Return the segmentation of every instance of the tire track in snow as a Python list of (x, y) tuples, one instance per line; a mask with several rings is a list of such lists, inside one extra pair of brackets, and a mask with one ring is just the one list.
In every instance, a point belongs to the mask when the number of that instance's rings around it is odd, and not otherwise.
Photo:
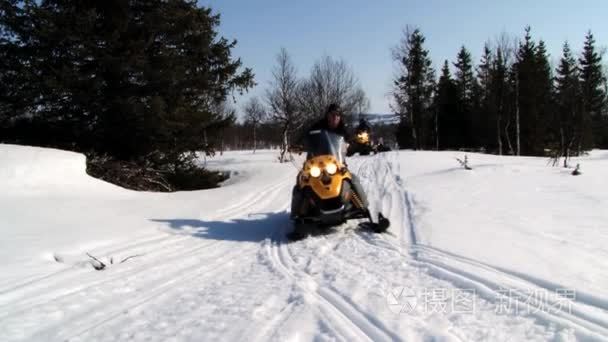
[[(226, 270), (225, 265), (236, 259), (243, 258), (248, 252), (257, 250), (257, 246), (242, 250), (235, 248), (218, 249), (212, 253), (206, 255), (206, 259), (187, 266), (176, 269), (169, 273), (164, 273), (159, 278), (147, 279), (145, 283), (139, 285), (140, 289), (145, 287), (146, 291), (141, 294), (133, 296), (125, 295), (125, 300), (116, 305), (108, 305), (102, 304), (87, 308), (85, 312), (76, 312), (71, 317), (46, 328), (32, 336), (33, 340), (50, 338), (53, 332), (58, 332), (56, 338), (63, 340), (73, 339), (114, 320), (120, 318), (121, 314), (167, 295), (176, 290), (176, 283), (182, 286), (186, 283), (194, 281), (198, 283)], [(65, 325), (74, 327), (72, 329), (65, 329)], [(208, 259), (213, 261), (207, 264)]]
[(278, 236), (271, 240), (267, 247), (268, 256), (273, 266), (286, 278), (291, 280), (295, 286), (303, 292), (305, 300), (310, 304), (315, 304), (320, 313), (328, 320), (332, 321), (331, 328), (334, 329), (341, 335), (342, 339), (350, 340), (373, 341), (370, 337), (343, 313), (330, 302), (318, 293), (316, 288), (317, 284), (311, 278), (303, 277), (299, 273), (288, 266), (281, 251), (282, 237)]
[(343, 299), (342, 296), (329, 288), (321, 285), (315, 281), (311, 275), (299, 269), (295, 264), (284, 242), (284, 238), (281, 232), (276, 234), (267, 246), (267, 252), (273, 266), (283, 274), (287, 278), (292, 280), (297, 287), (304, 292), (308, 300), (313, 303), (318, 304), (318, 308), (327, 318), (333, 322), (332, 328), (336, 328), (347, 339), (382, 341), (391, 341), (399, 338), (391, 332), (387, 331), (370, 321), (365, 313), (358, 310), (352, 303)]
[[(567, 289), (566, 286), (518, 272), (501, 267), (492, 266), (492, 265), (434, 247), (427, 245), (419, 244), (414, 247), (421, 253), (431, 256), (436, 256), (474, 266), (490, 271), (512, 280), (524, 283), (531, 287), (536, 287), (550, 291), (554, 291), (558, 289)], [(608, 312), (608, 301), (591, 294), (577, 292), (577, 296), (574, 300), (579, 303), (591, 307)]]
[[(560, 298), (554, 289), (539, 287), (522, 278), (513, 276), (498, 269), (481, 263), (469, 261), (460, 257), (448, 254), (442, 254), (425, 246), (418, 245), (414, 247), (419, 251), (417, 261), (421, 266), (429, 269), (432, 274), (447, 279), (460, 286), (466, 286), (475, 288), (481, 297), (492, 302), (507, 303), (511, 305), (515, 302), (521, 307), (526, 307), (526, 311), (538, 316), (546, 323), (553, 322), (565, 326), (589, 332), (584, 337), (608, 336), (608, 315), (598, 310), (589, 310), (589, 306), (584, 306), (574, 298)], [(546, 310), (549, 308), (559, 308), (556, 310)], [(498, 276), (500, 280), (495, 280)], [(537, 298), (540, 293), (541, 298)]]
[[(277, 326), (278, 322), (285, 320), (293, 307), (293, 303), (288, 303), (288, 306), (282, 309), (279, 315), (273, 317), (271, 321), (267, 322), (261, 326), (246, 325), (242, 327), (243, 331), (237, 331), (236, 334), (242, 338), (234, 338), (238, 340), (251, 340), (253, 336), (258, 336), (259, 340), (263, 338), (262, 333), (267, 334), (273, 331), (273, 328)], [(240, 250), (240, 257), (234, 259), (239, 265), (248, 263), (255, 259), (255, 255), (266, 255), (264, 248), (264, 246), (270, 239), (270, 237), (249, 249)], [(195, 314), (190, 318), (183, 320), (173, 328), (167, 336), (174, 336), (180, 331), (190, 326), (192, 326), (200, 319), (199, 315)], [(257, 282), (252, 288), (237, 288), (236, 292), (255, 293), (261, 293), (256, 287), (261, 283)], [(250, 278), (245, 281), (237, 281), (238, 285), (242, 285), (251, 280)], [(276, 226), (277, 230), (281, 229), (282, 223)], [(232, 249), (239, 250), (238, 246)], [(244, 303), (238, 302), (238, 306)], [(228, 333), (232, 336), (233, 331)], [(242, 259), (242, 262), (237, 261)], [(232, 337), (227, 339), (232, 340)]]
[[(458, 287), (469, 289), (471, 286), (477, 290), (476, 295), (492, 303), (506, 299), (513, 300), (513, 298), (506, 298), (500, 293), (504, 284), (480, 275), (479, 271), (483, 269), (508, 280), (511, 286), (513, 282), (528, 284), (512, 289), (521, 298), (525, 298), (526, 291), (539, 289), (546, 290), (552, 290), (549, 282), (533, 278), (514, 272), (507, 271), (477, 262), (457, 257), (453, 254), (442, 253), (421, 244), (419, 240), (418, 228), (415, 223), (414, 208), (411, 195), (407, 190), (398, 174), (393, 173), (391, 177), (385, 177), (395, 184), (403, 195), (403, 207), (406, 214), (403, 226), (405, 230), (403, 235), (409, 235), (410, 241), (407, 246), (403, 245), (405, 242), (402, 238), (402, 247), (407, 249), (415, 264), (429, 269), (429, 274), (439, 279), (446, 280)], [(606, 309), (606, 303), (593, 296), (585, 296), (579, 301), (574, 301), (569, 304), (574, 305), (571, 312), (559, 311), (552, 314), (542, 311), (543, 302), (538, 301), (530, 303), (515, 298), (522, 305), (532, 305), (538, 312), (531, 312), (546, 325), (557, 324), (563, 327), (573, 328), (580, 333), (582, 338), (599, 339), (608, 335), (608, 321), (605, 310), (601, 315), (596, 312), (592, 313), (579, 306), (580, 303), (602, 310)], [(452, 266), (447, 263), (457, 261), (469, 267), (476, 267), (477, 273), (467, 271), (460, 267)], [(396, 169), (400, 170), (400, 163), (396, 155), (392, 160), (385, 160), (389, 165), (388, 169), (394, 172), (391, 165), (396, 163)], [(443, 257), (441, 261), (437, 260), (438, 256)], [(553, 298), (553, 305), (557, 299)]]
[[(132, 240), (122, 244), (105, 246), (92, 250), (90, 254), (97, 255), (104, 255), (117, 254), (134, 248), (146, 246), (167, 240), (167, 236), (155, 234), (147, 234), (140, 238), (137, 239), (134, 243)], [(59, 276), (64, 273), (69, 273), (73, 268), (64, 268), (58, 271), (49, 273), (43, 276), (37, 277), (33, 277), (27, 280), (3, 289), (0, 289), (0, 296), (17, 291), (30, 285), (55, 277)], [(112, 248), (111, 250), (105, 251), (100, 248)], [(149, 236), (153, 237), (148, 238)]]
[[(39, 293), (25, 301), (21, 300), (16, 300), (12, 302), (3, 304), (2, 308), (6, 306), (7, 310), (0, 314), (0, 318), (20, 314), (48, 304), (58, 300), (62, 300), (79, 294), (94, 288), (117, 281), (128, 278), (134, 278), (141, 274), (148, 273), (158, 268), (163, 268), (174, 261), (192, 256), (201, 251), (219, 243), (219, 241), (211, 241), (213, 242), (202, 244), (197, 244), (197, 246), (186, 250), (178, 249), (172, 249), (169, 253), (162, 255), (156, 255), (155, 258), (145, 262), (137, 264), (137, 270), (132, 267), (128, 267), (124, 264), (119, 264), (124, 266), (115, 272), (103, 271), (111, 274), (111, 276), (88, 282), (73, 290), (65, 291), (57, 290), (61, 294), (48, 298), (48, 290), (45, 294), (42, 288)], [(62, 284), (51, 283), (45, 286), (57, 288)], [(165, 247), (166, 248), (174, 247), (175, 243)], [(83, 276), (79, 272), (76, 276)], [(89, 271), (93, 273), (98, 271)]]
[(261, 186), (249, 192), (249, 193), (233, 204), (217, 211), (214, 216), (218, 218), (226, 218), (236, 213), (242, 213), (243, 209), (257, 204), (261, 200), (275, 197), (267, 195), (282, 191), (284, 189), (292, 178), (290, 174), (289, 176), (284, 176), (275, 184), (269, 187)]
[[(12, 297), (12, 300), (1, 304), (0, 309), (5, 305), (12, 306), (18, 303), (24, 303), (23, 297), (31, 299), (41, 295), (48, 296), (49, 292), (49, 288), (62, 288), (64, 284), (73, 284), (74, 280), (83, 276), (82, 272), (75, 272), (74, 268), (79, 266), (71, 265), (62, 270), (26, 283), (7, 291), (0, 293), (0, 298), (3, 296)], [(184, 236), (177, 237), (169, 236), (165, 236), (154, 241), (160, 242), (152, 250), (148, 250), (143, 252), (138, 250), (131, 253), (133, 255), (140, 254), (143, 256), (156, 252), (162, 251), (180, 243), (189, 238)], [(107, 255), (110, 253), (97, 252), (93, 252), (92, 255)], [(80, 261), (84, 264), (88, 264), (90, 259)], [(118, 273), (113, 273), (114, 275), (122, 273), (122, 270)], [(87, 265), (87, 271), (91, 269)], [(139, 244), (141, 248), (144, 245)], [(65, 277), (60, 276), (65, 275)]]
[[(251, 191), (248, 195), (232, 205), (219, 210), (213, 215), (213, 219), (219, 219), (228, 217), (247, 209), (252, 206), (257, 205), (260, 200), (268, 198), (268, 194), (282, 190), (290, 180), (290, 177), (284, 177), (278, 183), (267, 188), (261, 187), (255, 191)], [(158, 241), (167, 240), (166, 236), (145, 238), (138, 239), (134, 242), (130, 241), (124, 245), (112, 246), (106, 246), (114, 249), (104, 252), (91, 251), (93, 255), (103, 254), (102, 255), (114, 254), (134, 248), (146, 246)], [(69, 272), (70, 268), (50, 273), (40, 277), (35, 277), (17, 284), (7, 285), (4, 289), (0, 289), (0, 296), (7, 294), (34, 284)]]
[[(243, 215), (247, 214), (252, 215), (251, 211), (258, 212), (285, 212), (289, 205), (281, 201), (277, 201), (281, 194), (285, 194), (285, 189), (289, 187), (289, 193), (292, 191), (288, 185), (289, 179), (286, 178), (273, 186), (265, 188), (265, 190), (258, 193), (255, 201), (247, 202), (247, 206), (236, 207), (231, 211), (240, 215), (233, 217), (224, 213), (224, 219), (228, 220), (235, 219), (243, 219)], [(261, 329), (268, 333), (272, 331), (274, 325), (287, 318), (292, 306), (281, 309), (281, 314), (275, 317), (261, 328), (258, 326), (246, 326), (243, 331), (236, 333), (244, 337), (250, 338), (254, 333), (258, 333)], [(240, 256), (233, 260), (244, 260), (238, 264), (245, 264), (252, 259), (250, 255), (262, 252), (265, 256), (263, 244), (270, 239), (270, 235), (266, 240), (262, 241), (261, 244), (249, 249), (239, 251)], [(189, 326), (191, 326), (199, 320), (198, 316), (195, 318), (183, 320), (172, 329), (167, 336), (177, 335), (178, 332)], [(281, 223), (277, 224), (272, 221), (268, 223), (274, 228), (273, 234), (283, 226), (283, 222), (280, 218)], [(256, 293), (255, 288), (247, 292)], [(246, 219), (243, 228), (246, 229)]]
[[(363, 320), (367, 330), (376, 330), (388, 337), (393, 341), (399, 341), (403, 339), (392, 331), (392, 330), (385, 326), (383, 322), (372, 314), (363, 309), (352, 300), (349, 295), (339, 291), (338, 289), (332, 286), (323, 286), (323, 290), (329, 292), (338, 301), (344, 302), (341, 305), (346, 308), (341, 311), (353, 312), (353, 316), (357, 316), (357, 320)], [(387, 283), (391, 283), (385, 275), (351, 259), (336, 256), (335, 252), (339, 244), (345, 240), (342, 239), (335, 241), (322, 234), (322, 239), (327, 242), (332, 251), (324, 256), (342, 265), (347, 265), (352, 268), (358, 269), (369, 275), (373, 275), (376, 280), (381, 280)], [(297, 267), (295, 262), (287, 246), (284, 250), (293, 269)], [(358, 231), (357, 224), (349, 224), (346, 229), (351, 228), (353, 232)], [(350, 234), (350, 236), (360, 236), (356, 233)], [(302, 271), (309, 275), (312, 279), (310, 272)], [(337, 268), (342, 270), (342, 266)]]
[[(130, 277), (147, 272), (175, 260), (187, 257), (213, 245), (219, 241), (214, 241), (209, 244), (199, 245), (187, 250), (180, 249), (169, 251), (174, 253), (155, 255), (155, 259), (142, 264), (137, 264), (138, 270), (134, 271), (130, 268), (123, 268), (119, 271), (112, 273), (112, 278), (106, 278), (84, 284), (84, 286), (72, 291), (59, 290), (60, 295), (48, 298), (48, 288), (63, 288), (62, 284), (73, 284), (74, 279), (83, 276), (80, 272), (74, 273), (72, 267), (25, 283), (0, 293), (0, 296), (4, 296), (14, 298), (2, 304), (0, 308), (7, 307), (5, 311), (0, 314), (0, 318), (21, 313), (66, 297), (72, 296), (95, 287), (115, 281), (126, 276)], [(256, 193), (252, 201), (241, 201), (239, 206), (234, 206), (224, 211), (220, 218), (228, 218), (238, 213), (253, 211), (264, 208), (276, 198), (278, 194), (282, 193), (290, 178), (286, 177), (274, 185)], [(151, 251), (144, 251), (145, 256), (177, 246), (181, 242), (194, 238), (190, 235), (177, 237), (166, 235), (158, 238), (146, 239), (121, 246), (114, 246), (112, 252), (95, 252), (102, 255), (106, 255), (120, 251), (126, 251), (131, 248), (149, 246), (156, 247)], [(56, 279), (56, 277), (68, 273), (68, 277)], [(141, 251), (134, 251), (129, 254), (141, 254)], [(39, 300), (39, 296), (43, 296), (44, 300)], [(28, 298), (25, 302), (22, 298)]]
[(239, 336), (241, 340), (249, 340), (255, 342), (261, 342), (268, 341), (280, 328), (289, 318), (293, 311), (295, 306), (295, 302), (291, 301), (293, 302), (288, 302), (286, 306), (282, 308), (280, 312), (276, 315), (268, 322), (262, 326), (251, 327), (253, 329), (248, 329)]
[[(475, 295), (497, 305), (502, 305), (499, 303), (509, 303), (508, 306), (525, 307), (535, 310), (527, 310), (525, 314), (534, 316), (545, 326), (550, 327), (553, 325), (557, 325), (563, 328), (569, 328), (574, 329), (578, 338), (591, 341), (604, 340), (608, 334), (608, 330), (594, 323), (581, 318), (564, 311), (550, 312), (545, 311), (545, 303), (541, 302), (534, 298), (530, 301), (530, 293), (523, 293), (516, 289), (508, 289), (512, 291), (508, 296), (500, 293), (500, 286), (492, 281), (485, 280), (477, 275), (449, 266), (438, 263), (421, 260), (418, 265), (426, 269), (427, 274), (439, 279), (445, 280), (453, 284), (457, 287), (475, 291)], [(518, 311), (514, 315), (519, 316)]]
[[(284, 212), (289, 206), (281, 201), (279, 207), (276, 206), (278, 197), (285, 192), (289, 179), (285, 178), (280, 182), (257, 193), (256, 200), (244, 202), (248, 205), (235, 206), (229, 211), (224, 211), (220, 218), (215, 219), (223, 219), (229, 221), (233, 219), (243, 219), (245, 214), (252, 211), (273, 212)], [(260, 252), (262, 245), (256, 245), (250, 249), (226, 248), (226, 250), (233, 250), (238, 253), (238, 257), (231, 258), (231, 261), (238, 260), (243, 260), (243, 262), (235, 262), (239, 264), (245, 264), (251, 259), (251, 255)], [(192, 319), (186, 319), (172, 329), (168, 336), (175, 334), (198, 320), (197, 317)], [(102, 324), (110, 323), (114, 319), (108, 319)], [(137, 306), (149, 303), (152, 304), (151, 300), (144, 303), (138, 304)], [(242, 228), (246, 230), (246, 218)], [(171, 293), (173, 293), (180, 290), (171, 289)], [(277, 229), (281, 229), (282, 225), (276, 225)], [(86, 331), (78, 334), (80, 336), (86, 333)], [(163, 291), (163, 298), (167, 296)], [(203, 279), (209, 279), (208, 275)], [(180, 284), (179, 288), (185, 287)], [(89, 329), (90, 330), (96, 328), (96, 326)], [(273, 329), (270, 326), (267, 330)], [(252, 334), (247, 335), (248, 339)], [(236, 213), (240, 214), (235, 217)], [(219, 255), (223, 255), (220, 251)], [(219, 271), (212, 274), (217, 274)], [(250, 291), (255, 293), (255, 290)], [(210, 257), (212, 260), (214, 257)]]

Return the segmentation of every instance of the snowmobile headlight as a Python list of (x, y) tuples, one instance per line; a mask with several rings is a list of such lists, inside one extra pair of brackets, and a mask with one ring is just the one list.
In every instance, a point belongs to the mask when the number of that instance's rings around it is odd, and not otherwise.
[(328, 163), (325, 168), (328, 174), (332, 175), (336, 173), (337, 169), (337, 165), (334, 163)]
[(369, 140), (369, 136), (368, 132), (361, 132), (357, 134), (357, 141), (360, 143), (367, 143)]
[(315, 178), (320, 176), (321, 174), (321, 169), (317, 166), (312, 166), (310, 170), (310, 175)]

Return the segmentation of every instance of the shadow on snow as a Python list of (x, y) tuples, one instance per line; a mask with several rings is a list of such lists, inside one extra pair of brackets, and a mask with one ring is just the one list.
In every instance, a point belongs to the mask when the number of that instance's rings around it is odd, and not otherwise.
[[(208, 221), (193, 219), (151, 219), (151, 221), (167, 224), (170, 229), (169, 233), (175, 234), (186, 235), (206, 239), (245, 242), (260, 242), (273, 236), (278, 231), (282, 230), (281, 236), (286, 233), (291, 232), (293, 227), (287, 211), (279, 212), (251, 214), (245, 218), (239, 218), (222, 221)], [(304, 233), (307, 236), (330, 235), (342, 231), (347, 231), (352, 230), (364, 233), (373, 233), (373, 228), (366, 222), (358, 222), (358, 224), (352, 225), (324, 226), (308, 227)]]
[(169, 233), (189, 235), (205, 239), (233, 241), (246, 242), (259, 242), (271, 237), (274, 233), (283, 228), (287, 231), (291, 230), (291, 225), (288, 212), (284, 211), (280, 212), (251, 214), (244, 218), (239, 218), (222, 221), (208, 221), (193, 219), (150, 219), (154, 222), (165, 223), (173, 230)]

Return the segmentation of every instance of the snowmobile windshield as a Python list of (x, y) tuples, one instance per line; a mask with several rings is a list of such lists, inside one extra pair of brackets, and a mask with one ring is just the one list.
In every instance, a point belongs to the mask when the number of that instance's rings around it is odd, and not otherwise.
[(324, 130), (313, 130), (308, 133), (306, 140), (307, 160), (317, 156), (326, 155), (333, 155), (340, 162), (344, 163), (344, 155), (346, 147), (343, 137), (334, 133)]

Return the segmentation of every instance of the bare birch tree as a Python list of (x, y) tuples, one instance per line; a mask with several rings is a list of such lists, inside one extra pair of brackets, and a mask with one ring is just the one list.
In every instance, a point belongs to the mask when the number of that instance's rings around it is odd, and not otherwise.
[(245, 121), (252, 126), (253, 136), (253, 153), (255, 153), (257, 146), (257, 137), (256, 135), (257, 131), (257, 127), (265, 120), (267, 115), (266, 110), (261, 102), (258, 97), (251, 97), (245, 105), (244, 109), (245, 117)]
[(302, 126), (303, 121), (298, 109), (298, 93), (299, 83), (296, 70), (286, 49), (282, 48), (276, 58), (276, 64), (272, 71), (273, 78), (266, 92), (266, 99), (270, 110), (269, 115), (272, 120), (281, 126), (282, 144), (281, 142), (279, 162), (286, 162), (286, 153), (289, 147), (289, 135)]
[(369, 101), (356, 76), (352, 68), (348, 65), (344, 59), (335, 59), (327, 55), (324, 56), (314, 64), (311, 70), (310, 76), (301, 83), (299, 101), (303, 116), (308, 119), (316, 119), (323, 115), (329, 104), (334, 103), (340, 106), (345, 115), (349, 116), (355, 113), (358, 113), (369, 108)]

